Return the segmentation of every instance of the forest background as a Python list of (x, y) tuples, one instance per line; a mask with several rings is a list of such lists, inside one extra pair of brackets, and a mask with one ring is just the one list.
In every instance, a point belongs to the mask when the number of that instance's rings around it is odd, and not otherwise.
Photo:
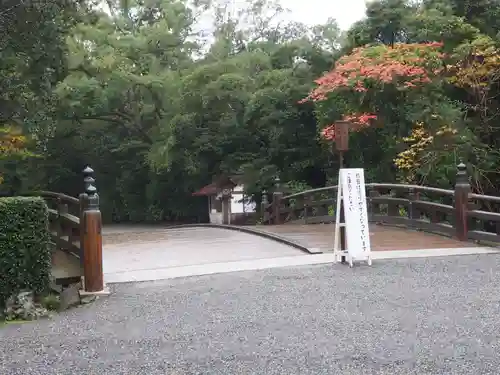
[[(332, 147), (334, 135), (329, 125), (340, 119), (352, 120), (350, 150), (345, 157), (347, 166), (365, 168), (366, 181), (415, 183), (448, 188), (454, 183), (457, 163), (466, 162), (474, 191), (500, 196), (500, 96), (500, 0), (386, 0), (369, 2), (365, 18), (342, 33), (334, 19), (336, 9), (324, 9), (333, 16), (326, 24), (312, 26), (279, 20), (284, 10), (278, 3), (265, 0), (250, 0), (235, 14), (221, 1), (145, 0), (110, 0), (104, 4), (81, 0), (4, 0), (0, 9), (0, 192), (5, 195), (40, 189), (76, 195), (82, 191), (82, 169), (89, 163), (94, 168), (105, 222), (181, 222), (205, 220), (207, 202), (190, 194), (221, 174), (241, 174), (249, 192), (259, 204), (261, 190), (270, 189), (276, 176), (293, 191), (335, 183), (339, 161)], [(209, 31), (195, 28), (207, 13), (212, 14)]]

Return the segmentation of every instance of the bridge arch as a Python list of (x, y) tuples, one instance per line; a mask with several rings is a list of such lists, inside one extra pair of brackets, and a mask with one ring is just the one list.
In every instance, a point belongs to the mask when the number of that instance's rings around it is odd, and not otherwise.
[(182, 224), (165, 227), (168, 229), (197, 228), (214, 228), (224, 230), (229, 230), (236, 231), (261, 237), (295, 248), (305, 253), (310, 254), (315, 254), (319, 252), (309, 247), (305, 243), (282, 236), (278, 234), (256, 228), (255, 226), (241, 226), (221, 224), (209, 223), (197, 223), (193, 224)]

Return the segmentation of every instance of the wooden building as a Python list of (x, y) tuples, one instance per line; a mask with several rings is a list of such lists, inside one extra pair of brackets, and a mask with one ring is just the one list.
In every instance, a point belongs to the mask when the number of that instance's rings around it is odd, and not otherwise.
[(206, 196), (208, 199), (208, 210), (210, 223), (217, 224), (233, 224), (240, 225), (255, 221), (256, 211), (255, 203), (250, 201), (249, 197), (245, 196), (244, 189), (245, 187), (240, 176), (229, 176), (217, 177), (212, 183), (205, 186), (191, 195), (196, 196)]

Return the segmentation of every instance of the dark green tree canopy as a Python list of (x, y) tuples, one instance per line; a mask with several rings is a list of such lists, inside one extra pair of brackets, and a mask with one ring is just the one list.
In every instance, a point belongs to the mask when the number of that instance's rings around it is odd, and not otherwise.
[[(261, 190), (270, 188), (276, 175), (295, 189), (324, 185), (335, 180), (337, 165), (331, 142), (322, 138), (321, 129), (354, 112), (374, 112), (379, 119), (377, 125), (352, 134), (348, 165), (365, 167), (368, 180), (388, 182), (403, 180), (445, 187), (452, 183), (456, 161), (462, 157), (472, 166), (474, 187), (495, 193), (498, 185), (499, 147), (498, 108), (500, 4), (493, 0), (380, 0), (367, 3), (366, 17), (344, 32), (337, 25), (335, 8), (325, 25), (309, 25), (282, 21), (283, 7), (274, 1), (251, 0), (234, 12), (225, 1), (149, 0), (67, 1), (52, 0), (43, 2), (4, 0), (0, 9), (0, 85), (0, 135), (10, 133), (14, 125), (23, 129), (31, 157), (1, 153), (0, 164), (4, 181), (0, 189), (12, 192), (39, 187), (77, 195), (81, 190), (80, 170), (89, 162), (96, 171), (106, 221), (201, 220), (207, 208), (204, 201), (190, 195), (218, 174), (243, 174), (249, 194), (259, 201)], [(358, 47), (376, 55), (387, 47), (426, 45), (442, 42), (439, 75), (420, 90), (402, 90), (398, 85), (369, 86), (364, 94), (343, 90), (331, 92), (325, 102), (302, 102), (326, 72), (334, 72), (346, 59), (359, 69), (368, 61), (360, 58)], [(390, 59), (375, 66), (395, 63)]]

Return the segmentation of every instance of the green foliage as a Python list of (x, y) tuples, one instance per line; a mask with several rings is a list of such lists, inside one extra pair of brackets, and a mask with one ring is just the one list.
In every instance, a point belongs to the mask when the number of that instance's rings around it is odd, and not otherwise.
[(50, 236), (48, 225), (48, 208), (42, 198), (11, 197), (11, 198), (0, 198), (0, 306), (4, 306), (7, 299), (23, 290), (28, 290), (37, 293), (41, 293), (47, 290), (50, 282), (51, 259)]
[[(74, 23), (75, 4), (70, 1), (66, 2), (51, 0), (44, 2), (30, 1), (4, 0), (0, 12), (0, 50), (2, 58), (0, 60), (0, 86), (2, 90), (0, 94), (0, 129), (6, 126), (17, 126), (39, 132), (43, 130), (40, 126), (46, 126), (50, 121), (51, 111), (54, 103), (52, 93), (53, 88), (66, 73), (66, 34)], [(36, 25), (36, 32), (33, 32), (33, 25)]]
[(293, 194), (301, 192), (312, 189), (310, 185), (303, 181), (290, 181), (285, 184), (285, 186), (287, 194)]
[[(382, 121), (375, 127), (352, 135), (345, 163), (351, 167), (364, 167), (367, 181), (396, 182), (408, 176), (394, 165), (394, 159), (411, 147), (404, 139), (411, 135), (416, 123), (421, 121), (431, 138), (445, 126), (457, 130), (453, 138), (436, 137), (425, 150), (419, 151), (412, 182), (449, 187), (453, 183), (456, 163), (461, 158), (470, 165), (475, 189), (495, 194), (499, 190), (500, 132), (496, 123), (500, 107), (499, 82), (494, 54), (490, 54), (488, 66), (472, 58), (478, 49), (495, 52), (499, 45), (500, 5), (494, 0), (384, 0), (368, 2), (366, 18), (352, 26), (348, 33), (341, 33), (334, 19), (312, 26), (279, 20), (284, 9), (275, 1), (255, 0), (240, 4), (235, 14), (224, 1), (150, 0), (105, 1), (98, 8), (90, 1), (6, 2), (8, 11), (0, 11), (2, 26), (0, 73), (0, 133), (7, 134), (8, 126), (19, 128), (26, 137), (26, 154), (39, 157), (22, 159), (11, 155), (0, 160), (0, 172), (5, 180), (0, 189), (9, 194), (24, 190), (45, 189), (76, 195), (82, 192), (81, 170), (89, 162), (95, 170), (105, 221), (197, 221), (206, 219), (206, 201), (190, 195), (222, 173), (243, 175), (247, 191), (258, 201), (262, 190), (272, 189), (276, 175), (283, 181), (300, 181), (305, 185), (293, 188), (319, 187), (335, 180), (339, 161), (335, 151), (318, 137), (320, 129), (349, 113), (373, 111)], [(390, 85), (373, 86), (363, 93), (335, 93), (321, 105), (297, 104), (314, 87), (313, 81), (331, 69), (335, 61), (369, 43), (373, 52), (388, 50), (379, 45), (426, 43), (444, 42), (441, 79), (422, 90), (407, 91)], [(213, 24), (201, 31), (207, 19), (213, 19)], [(32, 33), (32, 20), (37, 24), (37, 33)], [(481, 82), (480, 90), (470, 83)]]

